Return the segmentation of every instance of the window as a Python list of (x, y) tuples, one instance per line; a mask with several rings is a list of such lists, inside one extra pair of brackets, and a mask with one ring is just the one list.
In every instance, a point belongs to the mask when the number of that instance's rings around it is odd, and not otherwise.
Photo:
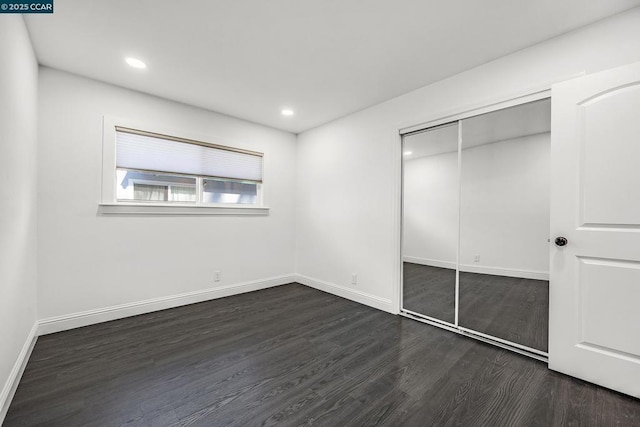
[(172, 175), (138, 171), (125, 169), (116, 169), (116, 197), (118, 201), (168, 202), (196, 202), (196, 189), (197, 185), (196, 178), (177, 175)]
[[(110, 168), (115, 179), (115, 189), (111, 203), (121, 204), (195, 206), (241, 206), (248, 207), (261, 205), (261, 194), (263, 154), (256, 152), (157, 133), (149, 132), (121, 126), (114, 126), (115, 132), (115, 160), (109, 167), (107, 158), (111, 150), (105, 148), (105, 168)], [(105, 145), (108, 141), (107, 124), (105, 118)], [(103, 202), (108, 202), (103, 195)]]

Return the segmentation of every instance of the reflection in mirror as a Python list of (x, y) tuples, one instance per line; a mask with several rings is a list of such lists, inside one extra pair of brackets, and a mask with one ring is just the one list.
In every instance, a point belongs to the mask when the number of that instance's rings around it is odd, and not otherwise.
[(459, 293), (459, 326), (542, 351), (547, 352), (548, 329), (549, 215), (550, 180), (550, 100), (546, 99), (466, 119), (461, 122), (462, 145), (461, 160)]
[(458, 125), (455, 123), (412, 134), (403, 137), (403, 309), (407, 310), (450, 323), (455, 323), (455, 294), (458, 230)]

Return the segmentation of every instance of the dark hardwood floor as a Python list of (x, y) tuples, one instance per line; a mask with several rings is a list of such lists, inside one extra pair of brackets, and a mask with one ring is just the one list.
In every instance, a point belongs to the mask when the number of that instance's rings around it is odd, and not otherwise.
[(459, 325), (471, 329), (516, 343), (547, 352), (548, 348), (549, 288), (549, 281), (517, 278), (464, 272), (460, 272), (460, 296)]
[(442, 268), (404, 262), (403, 267), (403, 308), (428, 316), (451, 323), (455, 323), (455, 295), (456, 273), (455, 269)]
[[(459, 322), (460, 326), (543, 351), (548, 350), (549, 281), (535, 280), (465, 272), (461, 272), (459, 292)], [(404, 308), (454, 324), (455, 284), (455, 270), (409, 263), (404, 262), (404, 286), (403, 290)]]
[(58, 333), (39, 338), (7, 416), (4, 426), (242, 426), (281, 425), (359, 426), (368, 425), (403, 426), (640, 426), (640, 401), (548, 370), (543, 363), (440, 329), (386, 313), (297, 284), (283, 286)]

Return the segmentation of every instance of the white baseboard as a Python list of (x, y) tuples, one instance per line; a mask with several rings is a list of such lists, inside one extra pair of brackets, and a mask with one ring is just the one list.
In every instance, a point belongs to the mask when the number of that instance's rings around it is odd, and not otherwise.
[(296, 281), (296, 275), (285, 275), (267, 279), (247, 282), (231, 285), (175, 295), (157, 298), (87, 311), (43, 319), (39, 321), (38, 335), (44, 335), (99, 323), (152, 312), (205, 301), (287, 284)]
[(423, 265), (443, 268), (454, 269), (456, 268), (456, 262), (443, 261), (439, 260), (422, 258), (409, 256), (404, 256), (403, 261), (405, 262)]
[[(460, 264), (460, 272), (466, 272), (493, 275), (511, 277), (541, 280), (549, 280), (549, 273), (545, 271), (540, 271), (516, 269), (466, 264)], [(405, 262), (436, 267), (454, 269), (456, 268), (456, 263), (452, 262), (408, 256), (404, 256), (403, 261)]]
[(363, 304), (389, 313), (396, 314), (391, 300), (378, 297), (361, 291), (322, 281), (305, 276), (291, 274), (260, 280), (152, 299), (43, 319), (35, 322), (31, 330), (8, 378), (0, 394), (0, 426), (6, 415), (38, 336), (128, 317), (205, 301), (259, 290), (295, 282)]
[(14, 396), (20, 381), (37, 339), (38, 322), (36, 321), (31, 329), (8, 377), (0, 393), (0, 424), (1, 426), (7, 414), (9, 407)]
[(310, 287), (335, 295), (378, 309), (387, 312), (394, 314), (398, 314), (394, 308), (391, 300), (378, 297), (365, 292), (312, 278), (299, 274), (295, 276), (297, 282)]
[(524, 270), (505, 268), (484, 266), (468, 265), (460, 265), (460, 271), (465, 272), (485, 274), (510, 277), (549, 281), (549, 273), (542, 271)]

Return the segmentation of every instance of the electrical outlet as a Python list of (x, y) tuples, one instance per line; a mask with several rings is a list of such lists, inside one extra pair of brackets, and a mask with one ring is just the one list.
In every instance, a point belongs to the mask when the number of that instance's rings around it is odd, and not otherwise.
[(214, 278), (215, 282), (219, 282), (221, 279), (221, 271), (215, 271)]
[(354, 273), (352, 275), (352, 282), (351, 280), (352, 285), (356, 285), (357, 283), (357, 275), (358, 274)]
[(478, 263), (479, 261), (480, 263), (480, 255), (475, 255), (474, 260), (474, 262)]

